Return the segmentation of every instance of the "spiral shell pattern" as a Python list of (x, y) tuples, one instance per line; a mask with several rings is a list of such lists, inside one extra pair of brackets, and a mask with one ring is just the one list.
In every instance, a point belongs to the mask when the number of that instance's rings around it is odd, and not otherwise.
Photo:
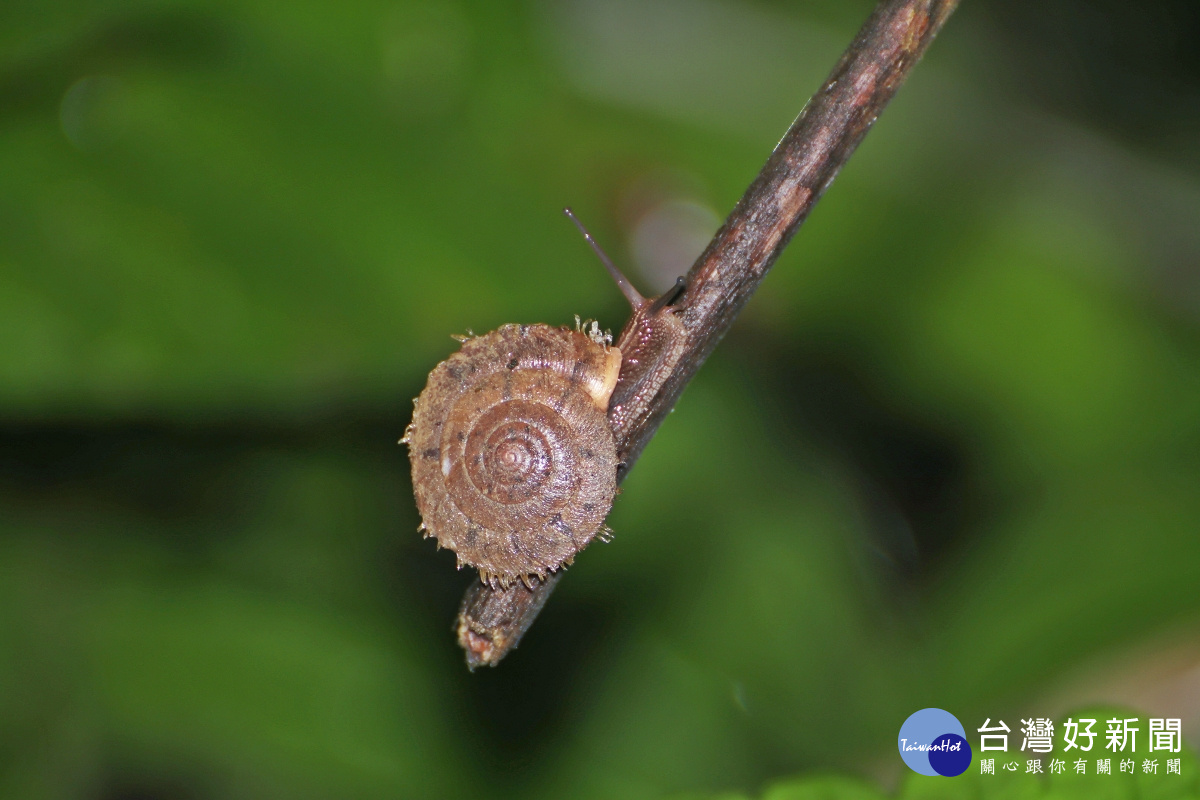
[(506, 325), (488, 334), (465, 341), (461, 350), (435, 368), (415, 405), (414, 417), (405, 438), (409, 445), (415, 495), (426, 533), (455, 552), (460, 562), (476, 567), (485, 582), (505, 586), (533, 575), (543, 577), (567, 562), (601, 530), (616, 491), (617, 458), (614, 437), (605, 414), (620, 366), (621, 352), (578, 331), (541, 325)]

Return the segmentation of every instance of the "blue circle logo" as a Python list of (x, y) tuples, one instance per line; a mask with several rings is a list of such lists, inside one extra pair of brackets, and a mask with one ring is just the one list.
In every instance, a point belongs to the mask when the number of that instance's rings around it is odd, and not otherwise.
[(934, 708), (927, 708), (910, 715), (901, 727), (898, 739), (899, 752), (905, 763), (914, 771), (922, 775), (953, 777), (962, 774), (971, 765), (972, 751), (966, 739), (965, 730), (957, 718), (945, 710)]

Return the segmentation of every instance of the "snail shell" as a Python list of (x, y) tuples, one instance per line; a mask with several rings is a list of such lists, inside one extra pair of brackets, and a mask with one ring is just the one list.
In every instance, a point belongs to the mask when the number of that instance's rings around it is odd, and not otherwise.
[(476, 567), (485, 583), (507, 586), (535, 575), (541, 578), (568, 562), (600, 532), (616, 492), (617, 457), (614, 436), (605, 416), (621, 365), (621, 351), (598, 338), (569, 328), (513, 324), (465, 341), (460, 351), (436, 367), (415, 404), (414, 417), (405, 435), (413, 470), (414, 489), (425, 532), (456, 553), (459, 563)]

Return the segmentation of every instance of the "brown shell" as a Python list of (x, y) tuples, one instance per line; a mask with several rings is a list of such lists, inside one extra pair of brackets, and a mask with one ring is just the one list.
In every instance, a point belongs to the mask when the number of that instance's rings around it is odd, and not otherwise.
[(416, 499), (426, 533), (455, 552), (460, 562), (476, 567), (484, 581), (505, 586), (533, 575), (542, 577), (567, 562), (600, 531), (615, 496), (617, 459), (614, 437), (605, 414), (620, 366), (620, 349), (597, 342), (582, 332), (543, 325), (506, 325), (488, 334), (466, 340), (460, 351), (436, 367), (415, 404), (414, 417), (405, 437), (409, 447)]

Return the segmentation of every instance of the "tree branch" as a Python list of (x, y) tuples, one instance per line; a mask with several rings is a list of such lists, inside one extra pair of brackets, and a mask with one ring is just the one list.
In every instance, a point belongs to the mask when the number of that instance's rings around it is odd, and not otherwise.
[[(688, 384), (727, 331), (799, 226), (843, 166), (957, 5), (957, 0), (881, 0), (818, 92), (810, 99), (719, 231), (686, 276), (686, 289), (672, 304), (686, 331), (686, 346), (682, 358), (644, 412), (622, 429), (616, 445), (622, 464), (617, 479), (624, 478)], [(470, 667), (496, 664), (519, 642), (562, 575), (562, 570), (529, 589), (520, 584), (497, 591), (476, 580), (466, 591), (456, 630)]]

